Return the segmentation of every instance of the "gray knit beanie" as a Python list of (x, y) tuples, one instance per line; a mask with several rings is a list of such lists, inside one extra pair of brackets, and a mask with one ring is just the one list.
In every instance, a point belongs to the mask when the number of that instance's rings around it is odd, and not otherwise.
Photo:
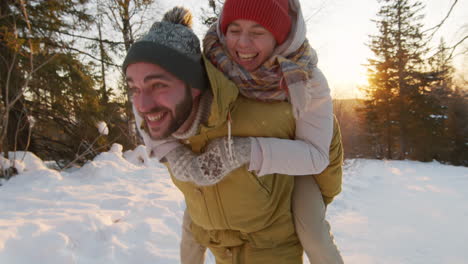
[(192, 87), (202, 90), (207, 88), (208, 83), (201, 55), (200, 42), (198, 38), (191, 29), (192, 21), (192, 15), (190, 11), (182, 7), (175, 7), (164, 14), (162, 21), (154, 23), (148, 32), (134, 43), (129, 50), (123, 64), (123, 68), (124, 74), (129, 64), (141, 62), (153, 63), (163, 68)]

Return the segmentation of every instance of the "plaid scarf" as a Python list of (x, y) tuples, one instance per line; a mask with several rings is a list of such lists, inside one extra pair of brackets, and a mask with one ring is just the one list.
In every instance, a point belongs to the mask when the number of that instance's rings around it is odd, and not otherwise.
[(299, 82), (304, 82), (312, 78), (312, 71), (316, 64), (316, 55), (306, 39), (299, 49), (285, 57), (277, 54), (273, 55), (258, 68), (251, 73), (238, 64), (232, 59), (219, 39), (216, 28), (218, 24), (214, 24), (208, 31), (203, 41), (205, 55), (212, 63), (235, 83), (239, 89), (240, 93), (245, 97), (267, 102), (276, 101), (285, 101), (288, 97), (287, 87)]

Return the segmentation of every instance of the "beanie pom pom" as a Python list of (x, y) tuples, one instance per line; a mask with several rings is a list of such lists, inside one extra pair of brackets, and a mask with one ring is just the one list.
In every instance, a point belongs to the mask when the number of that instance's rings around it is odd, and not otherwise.
[(164, 21), (175, 24), (180, 24), (189, 28), (191, 28), (192, 27), (193, 19), (192, 13), (187, 9), (183, 7), (177, 6), (172, 9), (166, 12), (163, 17), (162, 21)]

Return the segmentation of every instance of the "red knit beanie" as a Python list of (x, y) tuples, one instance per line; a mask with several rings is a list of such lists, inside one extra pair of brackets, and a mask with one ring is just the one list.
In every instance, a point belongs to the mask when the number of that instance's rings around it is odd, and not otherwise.
[(222, 16), (221, 27), (223, 34), (225, 34), (230, 23), (236, 20), (241, 19), (251, 20), (256, 22), (264, 27), (274, 35), (278, 45), (282, 44), (286, 39), (290, 31), (291, 25), (291, 19), (288, 13), (289, 9), (288, 0), (226, 0), (224, 4)]

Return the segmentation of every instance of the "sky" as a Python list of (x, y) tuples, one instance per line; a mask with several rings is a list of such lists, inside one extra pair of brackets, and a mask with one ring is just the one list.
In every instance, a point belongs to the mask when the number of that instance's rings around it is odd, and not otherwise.
[[(300, 0), (307, 23), (308, 31), (308, 37), (312, 46), (317, 50), (319, 58), (319, 66), (327, 77), (332, 91), (332, 95), (336, 98), (354, 98), (362, 96), (356, 86), (366, 84), (366, 69), (363, 65), (373, 55), (365, 44), (369, 39), (368, 35), (377, 33), (375, 24), (370, 20), (375, 18), (379, 8), (378, 0), (359, 0), (355, 1), (343, 0)], [(462, 38), (464, 25), (464, 34), (468, 33), (468, 0), (459, 0), (454, 11), (443, 27), (434, 38), (434, 47), (439, 43), (440, 37), (444, 37), (448, 45), (453, 44)], [(440, 22), (445, 16), (454, 0), (423, 0), (423, 4), (427, 7), (423, 10), (426, 15), (424, 22), (426, 26), (425, 29), (432, 27)], [(208, 0), (166, 0), (162, 2), (166, 10), (175, 5), (180, 5), (190, 8), (195, 15), (194, 27), (196, 34), (202, 37), (206, 29), (200, 22), (201, 7), (207, 8)], [(454, 62), (455, 66), (462, 70), (463, 66), (463, 59), (465, 59), (465, 70), (468, 70), (466, 64), (467, 57), (458, 56)]]
[[(82, 167), (61, 171), (51, 169), (53, 163), (43, 161), (30, 153), (16, 153), (16, 165), (20, 173), (7, 181), (0, 180), (0, 263), (19, 264), (44, 263), (51, 264), (100, 264), (104, 263), (121, 264), (178, 264), (182, 217), (185, 207), (184, 197), (171, 181), (166, 167), (153, 159), (149, 159), (144, 145), (122, 153), (122, 145), (114, 144), (108, 152), (103, 152)], [(327, 208), (327, 217), (336, 243), (346, 264), (468, 264), (467, 240), (468, 234), (468, 168), (445, 165), (435, 162), (396, 161), (352, 159), (345, 162), (342, 191)], [(208, 254), (206, 264), (215, 264), (213, 257)], [(7, 165), (8, 161), (0, 158), (0, 163)]]

